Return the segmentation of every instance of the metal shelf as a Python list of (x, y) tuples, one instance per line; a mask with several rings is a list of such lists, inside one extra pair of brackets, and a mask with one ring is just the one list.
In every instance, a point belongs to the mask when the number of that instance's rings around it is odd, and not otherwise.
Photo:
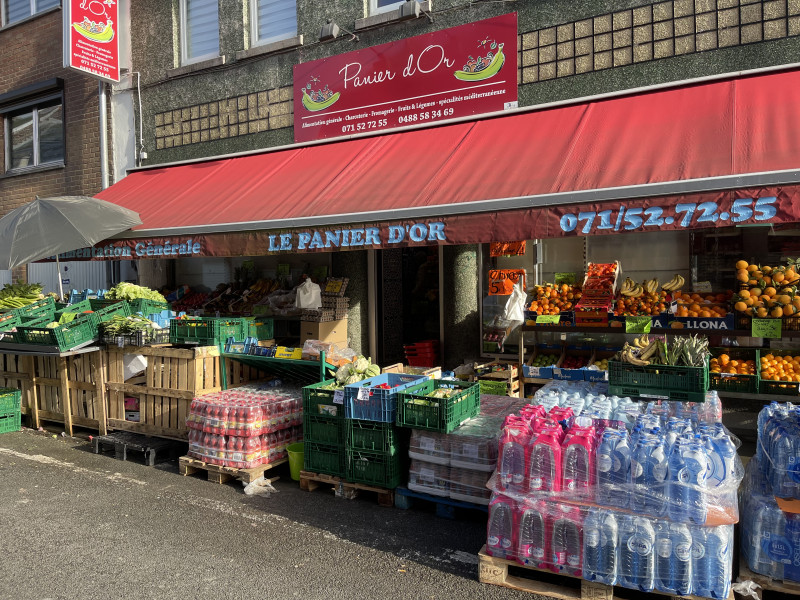
[[(519, 328), (523, 332), (544, 332), (569, 333), (621, 334), (622, 335), (626, 334), (624, 327), (586, 327), (563, 325), (531, 326), (526, 325)], [(716, 334), (731, 337), (751, 337), (751, 330), (725, 330), (691, 329), (655, 328), (650, 331), (651, 334), (673, 335), (685, 335), (702, 334), (711, 335)], [(782, 337), (789, 338), (800, 338), (800, 331), (782, 331)]]

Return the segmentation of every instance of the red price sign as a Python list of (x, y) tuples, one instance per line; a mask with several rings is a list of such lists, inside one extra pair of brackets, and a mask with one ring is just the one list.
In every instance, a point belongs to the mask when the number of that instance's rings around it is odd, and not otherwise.
[(490, 245), (490, 257), (513, 256), (517, 256), (524, 255), (526, 251), (526, 241), (509, 242), (492, 242)]
[(521, 279), (524, 288), (525, 276), (525, 269), (492, 269), (489, 271), (488, 284), (489, 295), (511, 295), (513, 288)]

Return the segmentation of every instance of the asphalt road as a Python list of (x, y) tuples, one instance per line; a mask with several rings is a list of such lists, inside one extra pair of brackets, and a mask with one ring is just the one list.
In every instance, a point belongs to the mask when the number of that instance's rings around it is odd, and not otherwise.
[(196, 476), (180, 477), (176, 461), (149, 468), (137, 459), (121, 462), (110, 455), (94, 455), (87, 441), (46, 435), (28, 430), (0, 436), (0, 599), (230, 599), (242, 600), (299, 598), (310, 599), (532, 599), (533, 595), (477, 582), (477, 553), (485, 539), (485, 520), (449, 521), (424, 511), (378, 507), (374, 498), (336, 499), (330, 491), (301, 492), (285, 466), (278, 469), (277, 493), (268, 498), (244, 496), (240, 483), (218, 485)]

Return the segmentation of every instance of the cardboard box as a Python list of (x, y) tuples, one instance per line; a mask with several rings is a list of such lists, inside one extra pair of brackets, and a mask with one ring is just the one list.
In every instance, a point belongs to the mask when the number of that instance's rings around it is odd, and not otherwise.
[(342, 319), (333, 321), (325, 322), (301, 321), (300, 338), (300, 344), (303, 345), (308, 339), (323, 341), (321, 342), (335, 343), (343, 347), (348, 347), (347, 319)]

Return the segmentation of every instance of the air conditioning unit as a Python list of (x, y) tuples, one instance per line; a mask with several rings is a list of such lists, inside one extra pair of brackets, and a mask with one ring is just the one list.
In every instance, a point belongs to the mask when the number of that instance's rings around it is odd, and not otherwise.
[(414, 19), (419, 17), (421, 9), (420, 2), (416, 0), (409, 0), (400, 6), (400, 15), (399, 20), (407, 20)]

